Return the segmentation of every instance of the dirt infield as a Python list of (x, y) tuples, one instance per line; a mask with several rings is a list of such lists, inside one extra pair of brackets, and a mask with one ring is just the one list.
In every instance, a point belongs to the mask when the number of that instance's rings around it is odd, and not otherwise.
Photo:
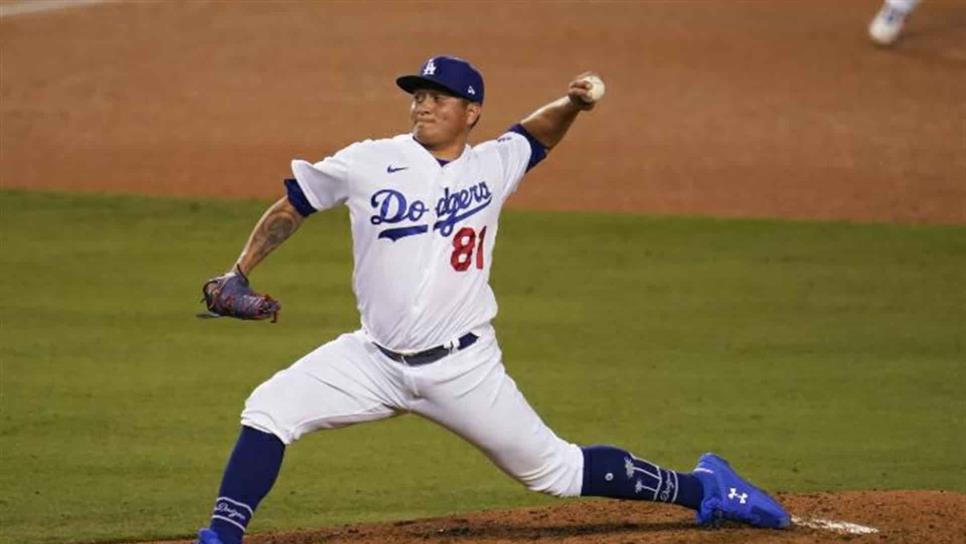
[[(447, 52), (471, 58), (486, 75), (488, 99), (478, 135), (489, 138), (564, 90), (569, 77), (586, 69), (598, 70), (608, 82), (608, 97), (527, 180), (510, 204), (519, 208), (966, 224), (966, 5), (957, 0), (929, 0), (914, 16), (904, 40), (893, 51), (870, 47), (863, 32), (879, 1), (814, 0), (809, 2), (467, 3), (177, 2), (116, 3), (5, 18), (0, 36), (2, 51), (0, 179), (4, 188), (269, 198), (278, 196), (292, 156), (317, 159), (355, 140), (405, 131), (407, 100), (391, 83), (397, 74), (414, 70), (430, 53)], [(781, 533), (733, 527), (713, 532), (696, 528), (688, 511), (654, 504), (599, 501), (564, 502), (556, 506), (393, 523), (338, 527), (308, 533), (253, 536), (250, 543), (483, 543), (548, 542), (614, 543), (771, 542), (966, 542), (966, 494), (928, 491), (868, 491), (831, 494), (782, 494), (781, 499), (801, 518), (847, 521), (876, 528), (878, 533), (858, 536), (802, 526)]]
[[(527, 542), (599, 544), (664, 543), (840, 543), (844, 541), (904, 543), (960, 543), (966, 536), (966, 519), (962, 516), (966, 503), (966, 494), (932, 491), (902, 491), (898, 492), (862, 492), (798, 494), (780, 494), (779, 498), (793, 514), (805, 522), (785, 531), (761, 530), (729, 525), (717, 530), (701, 528), (694, 524), (692, 513), (683, 509), (650, 503), (606, 500), (571, 502), (558, 506), (487, 512), (454, 517), (338, 527), (314, 532), (257, 535), (245, 540), (251, 544), (361, 544), (442, 543), (507, 544)], [(855, 525), (851, 530), (813, 527), (821, 522), (848, 521)]]
[(316, 160), (355, 140), (405, 131), (408, 99), (391, 83), (396, 75), (415, 70), (426, 57), (441, 50), (473, 59), (487, 78), (487, 103), (477, 137), (492, 137), (542, 103), (563, 93), (570, 76), (590, 68), (601, 72), (609, 86), (605, 104), (579, 123), (548, 160), (532, 173), (509, 205), (524, 208), (949, 223), (966, 224), (966, 41), (966, 6), (955, 0), (931, 0), (915, 13), (903, 42), (891, 52), (871, 47), (864, 30), (880, 1), (813, 0), (806, 2), (728, 2), (478, 3), (224, 2), (151, 2), (115, 3), (4, 18), (2, 34), (2, 186), (190, 195), (276, 197), (293, 155)]

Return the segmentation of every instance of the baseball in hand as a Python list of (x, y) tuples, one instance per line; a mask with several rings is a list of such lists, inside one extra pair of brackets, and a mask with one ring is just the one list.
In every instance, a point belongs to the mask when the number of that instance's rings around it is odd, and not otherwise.
[(592, 85), (588, 91), (589, 100), (584, 98), (584, 102), (593, 103), (599, 102), (605, 93), (605, 85), (602, 79), (594, 74), (583, 78), (583, 81)]

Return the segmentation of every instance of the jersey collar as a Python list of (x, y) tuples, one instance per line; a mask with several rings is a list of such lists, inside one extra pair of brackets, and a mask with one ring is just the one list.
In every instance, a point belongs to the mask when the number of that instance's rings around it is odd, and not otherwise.
[[(413, 137), (410, 132), (407, 136), (412, 148), (415, 150), (417, 155), (420, 155), (423, 162), (430, 161), (439, 168), (443, 168), (444, 167), (435, 156)], [(470, 144), (465, 144), (463, 151), (460, 156), (452, 160), (446, 162), (445, 166), (447, 166), (461, 162), (467, 157), (471, 148)]]

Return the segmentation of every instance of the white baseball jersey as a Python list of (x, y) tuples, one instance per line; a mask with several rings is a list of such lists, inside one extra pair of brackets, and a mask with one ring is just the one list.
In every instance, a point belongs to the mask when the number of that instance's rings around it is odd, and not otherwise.
[[(537, 415), (506, 372), (491, 321), (498, 309), (488, 281), (500, 209), (528, 168), (544, 157), (545, 150), (516, 126), (497, 140), (466, 148), (459, 158), (443, 165), (408, 134), (388, 139), (358, 142), (317, 163), (293, 161), (294, 181), (288, 181), (289, 199), (302, 214), (346, 204), (350, 210), (355, 265), (353, 284), (364, 329), (343, 335), (315, 349), (255, 389), (242, 412), (242, 424), (272, 434), (288, 445), (307, 433), (413, 413), (440, 424), (478, 447), (500, 468), (531, 489), (560, 496), (579, 496), (583, 478), (583, 455), (579, 446), (560, 439)], [(479, 340), (430, 364), (413, 366), (391, 359), (375, 345), (406, 354), (444, 345), (471, 331)]]
[(319, 211), (345, 203), (350, 211), (354, 258), (353, 286), (363, 328), (377, 344), (398, 352), (417, 352), (447, 343), (468, 332), (486, 325), (497, 314), (497, 304), (488, 283), (501, 206), (516, 187), (529, 166), (533, 149), (528, 139), (519, 133), (508, 132), (498, 139), (472, 147), (467, 145), (462, 155), (444, 166), (409, 134), (356, 143), (315, 164), (296, 159), (291, 165), (296, 181), (312, 207)]

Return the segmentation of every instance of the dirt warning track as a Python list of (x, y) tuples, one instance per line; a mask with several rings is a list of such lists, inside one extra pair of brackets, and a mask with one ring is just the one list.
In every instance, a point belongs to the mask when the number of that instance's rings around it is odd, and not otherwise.
[(475, 3), (223, 2), (116, 2), (4, 18), (2, 34), (2, 184), (7, 187), (270, 198), (278, 197), (292, 157), (317, 160), (358, 139), (396, 134), (407, 130), (408, 97), (394, 86), (394, 78), (419, 66), (430, 55), (444, 52), (470, 58), (486, 77), (487, 101), (476, 140), (493, 137), (543, 103), (563, 93), (571, 76), (592, 68), (607, 80), (608, 96), (596, 111), (581, 120), (548, 161), (532, 172), (509, 205), (524, 208), (966, 224), (966, 102), (966, 6), (954, 0), (929, 0), (915, 14), (902, 41), (891, 50), (872, 47), (864, 30), (880, 1), (815, 0), (806, 2), (603, 2), (553, 10), (538, 2), (498, 3), (482, 9)]

